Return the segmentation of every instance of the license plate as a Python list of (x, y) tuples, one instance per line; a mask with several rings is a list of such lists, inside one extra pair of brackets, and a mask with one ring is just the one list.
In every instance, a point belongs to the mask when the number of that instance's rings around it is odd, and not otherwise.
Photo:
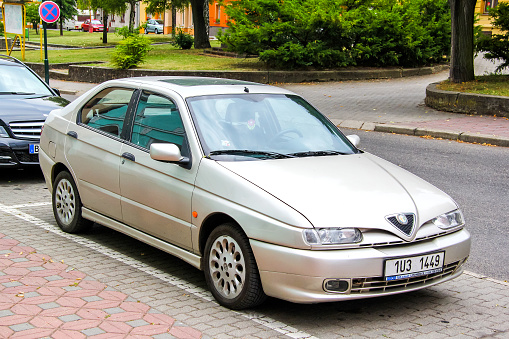
[(396, 259), (386, 260), (384, 276), (386, 281), (404, 279), (442, 272), (445, 254), (445, 252), (434, 253), (425, 255), (410, 257), (405, 257)]
[(39, 144), (30, 144), (29, 147), (29, 154), (38, 154), (39, 152)]

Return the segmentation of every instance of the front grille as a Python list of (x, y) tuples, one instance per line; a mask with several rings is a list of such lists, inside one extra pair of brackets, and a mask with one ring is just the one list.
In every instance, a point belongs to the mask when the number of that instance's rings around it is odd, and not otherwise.
[(415, 288), (423, 287), (429, 285), (453, 274), (459, 269), (466, 259), (464, 260), (455, 262), (444, 266), (443, 271), (441, 272), (430, 274), (422, 276), (404, 279), (392, 281), (385, 281), (383, 277), (363, 278), (352, 279), (352, 283), (351, 294), (379, 294), (402, 291)]
[(44, 121), (32, 121), (28, 122), (10, 122), (9, 126), (12, 132), (16, 138), (36, 139), (40, 139), (41, 130), (44, 123)]
[[(401, 240), (396, 240), (398, 241), (394, 241), (375, 243), (370, 243), (360, 244), (359, 247), (380, 247), (391, 246), (395, 245), (408, 244), (409, 242)], [(446, 234), (448, 233), (444, 231), (433, 235), (425, 236), (417, 238), (413, 241), (410, 243), (415, 243), (417, 242), (424, 241), (436, 238)]]
[(392, 225), (396, 227), (408, 236), (411, 234), (414, 226), (414, 215), (412, 214), (405, 214), (405, 215), (407, 219), (407, 223), (403, 224), (399, 222), (396, 216), (392, 216), (386, 218)]
[(39, 162), (39, 159), (38, 154), (30, 154), (26, 151), (15, 151), (14, 153), (17, 158), (19, 162), (25, 163), (34, 162), (34, 163)]

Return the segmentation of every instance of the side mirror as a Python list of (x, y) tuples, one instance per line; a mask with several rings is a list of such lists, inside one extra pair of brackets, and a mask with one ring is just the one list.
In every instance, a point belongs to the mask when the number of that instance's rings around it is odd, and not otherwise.
[(176, 163), (184, 165), (188, 164), (190, 162), (189, 158), (182, 156), (180, 150), (177, 145), (169, 143), (157, 143), (150, 146), (150, 155), (152, 159), (159, 161)]
[(348, 135), (347, 138), (356, 148), (359, 146), (360, 142), (360, 137), (357, 135)]

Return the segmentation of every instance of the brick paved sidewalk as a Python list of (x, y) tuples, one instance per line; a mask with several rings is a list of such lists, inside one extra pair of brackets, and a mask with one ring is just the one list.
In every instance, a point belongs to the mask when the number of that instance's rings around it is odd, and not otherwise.
[[(416, 121), (411, 125), (413, 125), (419, 128), (446, 130), (467, 133), (474, 133), (486, 135), (499, 136), (509, 138), (509, 119), (504, 117), (484, 116), (470, 116), (467, 115), (450, 118), (427, 121)], [(402, 125), (407, 123), (399, 123)]]
[(0, 233), (0, 338), (35, 338), (51, 336), (53, 338), (172, 338), (201, 338), (203, 333), (190, 327), (185, 326), (169, 316), (156, 311), (147, 305), (131, 298), (127, 295), (117, 291), (79, 271), (73, 269), (63, 262), (55, 262), (48, 256), (38, 252), (33, 248), (25, 245)]

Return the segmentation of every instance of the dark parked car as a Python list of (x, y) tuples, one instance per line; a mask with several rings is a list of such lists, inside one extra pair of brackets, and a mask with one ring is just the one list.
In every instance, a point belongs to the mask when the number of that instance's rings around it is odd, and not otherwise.
[(33, 71), (19, 60), (5, 55), (0, 55), (0, 168), (38, 165), (39, 140), (43, 124), (50, 111), (66, 106), (70, 102), (60, 97), (58, 91), (51, 88)]

